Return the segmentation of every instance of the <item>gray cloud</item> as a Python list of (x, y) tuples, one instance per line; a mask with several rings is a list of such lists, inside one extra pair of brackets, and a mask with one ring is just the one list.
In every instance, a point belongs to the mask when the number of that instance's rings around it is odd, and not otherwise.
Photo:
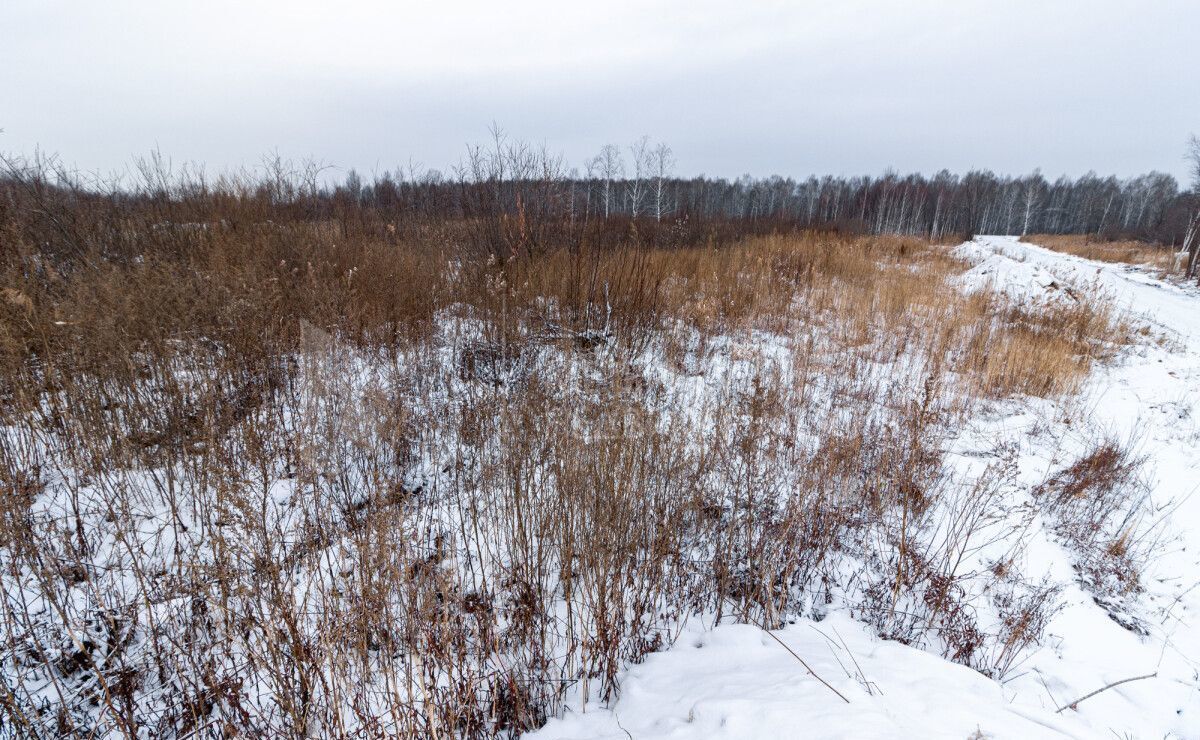
[(517, 137), (545, 143), (577, 164), (607, 141), (628, 142), (645, 133), (674, 145), (683, 174), (844, 174), (984, 167), (1004, 172), (1131, 174), (1157, 168), (1183, 177), (1183, 141), (1200, 127), (1198, 86), (1200, 5), (1188, 2), (979, 2), (691, 2), (523, 3), (423, 2), (82, 2), (7, 0), (0, 10), (0, 150), (27, 153), (37, 145), (87, 169), (114, 170), (156, 146), (177, 161), (202, 161), (211, 169), (256, 164), (265, 151), (314, 158), (367, 171), (414, 161), (446, 169), (460, 158), (467, 142), (484, 140), (493, 119)]

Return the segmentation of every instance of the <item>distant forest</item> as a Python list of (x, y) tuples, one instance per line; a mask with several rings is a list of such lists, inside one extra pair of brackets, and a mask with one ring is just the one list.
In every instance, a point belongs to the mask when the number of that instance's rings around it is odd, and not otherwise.
[(624, 150), (609, 144), (581, 170), (566, 168), (558, 156), (498, 137), (492, 147), (472, 149), (466, 164), (447, 176), (438, 171), (383, 173), (367, 183), (354, 170), (330, 194), (333, 198), (404, 214), (472, 217), (504, 212), (513, 217), (552, 217), (571, 221), (620, 218), (660, 221), (770, 221), (846, 231), (942, 236), (981, 233), (1020, 235), (1035, 233), (1094, 234), (1103, 238), (1135, 238), (1171, 246), (1182, 246), (1200, 200), (1200, 194), (1182, 190), (1173, 176), (1158, 171), (1124, 179), (1093, 174), (1049, 180), (1038, 172), (1016, 178), (978, 169), (959, 176), (944, 170), (932, 176), (888, 172), (880, 176), (790, 178), (745, 176), (735, 179), (672, 176), (674, 159), (669, 146), (652, 146), (645, 138)]
[(1187, 243), (1200, 211), (1200, 191), (1183, 189), (1171, 175), (1155, 172), (1128, 178), (1090, 174), (1049, 180), (1039, 173), (1017, 177), (976, 170), (960, 175), (944, 171), (934, 175), (885, 173), (879, 176), (786, 178), (745, 176), (735, 179), (675, 176), (672, 149), (643, 139), (624, 149), (609, 144), (580, 168), (568, 167), (562, 157), (497, 134), (490, 145), (470, 148), (464, 162), (449, 172), (411, 167), (364, 177), (352, 169), (343, 175), (319, 163), (266, 158), (261, 168), (211, 177), (194, 167), (175, 168), (158, 153), (137, 161), (136, 178), (105, 181), (78, 175), (53, 158), (0, 160), (0, 211), (31, 203), (44, 214), (88, 204), (95, 216), (154, 215), (159, 226), (220, 223), (233, 228), (244, 222), (305, 220), (336, 223), (343, 233), (374, 233), (396, 239), (440, 237), (445, 242), (481, 250), (500, 260), (566, 247), (598, 246), (635, 241), (659, 247), (723, 241), (750, 233), (810, 229), (855, 233), (891, 233), (948, 239), (975, 234), (1091, 234), (1100, 239), (1137, 239), (1177, 249)]
[[(1190, 215), (1200, 198), (1181, 190), (1173, 176), (1156, 172), (1125, 179), (1088, 174), (1077, 178), (1061, 177), (1051, 182), (1038, 173), (1021, 177), (1001, 176), (988, 171), (972, 171), (962, 176), (943, 171), (929, 178), (920, 174), (796, 179), (777, 176), (765, 178), (667, 178), (641, 190), (662, 190), (661, 208), (654, 192), (637, 197), (637, 179), (564, 178), (547, 181), (477, 182), (445, 178), (435, 171), (419, 179), (402, 179), (387, 173), (366, 184), (354, 174), (328, 194), (336, 200), (350, 200), (385, 210), (414, 215), (471, 215), (499, 205), (516, 215), (522, 208), (550, 208), (561, 217), (583, 219), (629, 217), (659, 220), (697, 219), (705, 221), (723, 219), (787, 221), (803, 226), (875, 233), (926, 234), (937, 237), (967, 233), (1008, 234), (1095, 234), (1108, 237), (1134, 237), (1171, 245), (1182, 244)], [(479, 191), (494, 187), (494, 194)]]

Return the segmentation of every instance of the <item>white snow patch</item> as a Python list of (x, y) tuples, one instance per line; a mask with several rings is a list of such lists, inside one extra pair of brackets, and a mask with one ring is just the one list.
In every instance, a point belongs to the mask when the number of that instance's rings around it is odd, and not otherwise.
[(875, 639), (859, 623), (837, 613), (818, 623), (803, 619), (774, 634), (804, 659), (814, 671), (850, 700), (845, 702), (811, 676), (798, 660), (760, 628), (747, 625), (723, 625), (708, 631), (695, 628), (685, 632), (672, 650), (648, 656), (644, 663), (628, 669), (622, 679), (622, 697), (612, 710), (594, 709), (555, 720), (529, 737), (541, 740), (604, 738), (671, 739), (801, 737), (861, 739), (907, 737), (964, 739), (979, 731), (986, 737), (1049, 738), (1071, 737), (1081, 729), (1072, 717), (1055, 714), (1046, 699), (1012, 703), (1001, 685), (972, 670), (902, 644)]

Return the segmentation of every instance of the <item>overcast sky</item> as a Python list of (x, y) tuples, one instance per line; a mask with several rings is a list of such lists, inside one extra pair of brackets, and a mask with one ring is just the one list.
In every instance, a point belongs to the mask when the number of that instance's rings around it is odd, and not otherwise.
[(1126, 175), (1157, 169), (1184, 177), (1183, 150), (1188, 133), (1200, 131), (1200, 1), (1008, 0), (758, 2), (690, 0), (651, 2), (463, 2), (261, 1), (1, 0), (0, 25), (0, 152), (28, 153), (39, 146), (86, 170), (115, 171), (156, 147), (175, 162), (204, 162), (209, 170), (257, 164), (268, 151), (371, 173), (411, 162), (448, 170), (463, 157), (466, 143), (484, 141), (493, 120), (515, 137), (545, 144), (577, 165), (608, 142), (626, 145), (644, 133), (675, 148), (680, 174), (876, 174), (889, 167), (906, 172), (986, 168), (1005, 173), (1080, 174), (1089, 170)]

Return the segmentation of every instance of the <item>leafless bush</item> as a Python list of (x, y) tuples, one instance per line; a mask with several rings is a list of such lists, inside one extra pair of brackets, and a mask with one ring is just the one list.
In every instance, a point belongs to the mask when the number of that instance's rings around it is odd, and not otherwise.
[(1120, 601), (1141, 589), (1141, 572), (1152, 548), (1154, 531), (1145, 526), (1147, 488), (1141, 475), (1145, 459), (1134, 454), (1129, 447), (1108, 439), (1098, 442), (1072, 463), (1057, 472), (1034, 491), (1055, 523), (1055, 531), (1072, 550), (1081, 581), (1110, 611), (1119, 622)]
[(1060, 585), (1045, 582), (1035, 583), (1025, 583), (1014, 579), (1011, 574), (994, 569), (993, 574), (997, 576), (991, 599), (998, 613), (1000, 628), (996, 640), (992, 643), (982, 666), (984, 672), (999, 679), (1007, 676), (1014, 670), (1030, 648), (1039, 644), (1050, 621), (1060, 608), (1059, 596), (1062, 590)]

